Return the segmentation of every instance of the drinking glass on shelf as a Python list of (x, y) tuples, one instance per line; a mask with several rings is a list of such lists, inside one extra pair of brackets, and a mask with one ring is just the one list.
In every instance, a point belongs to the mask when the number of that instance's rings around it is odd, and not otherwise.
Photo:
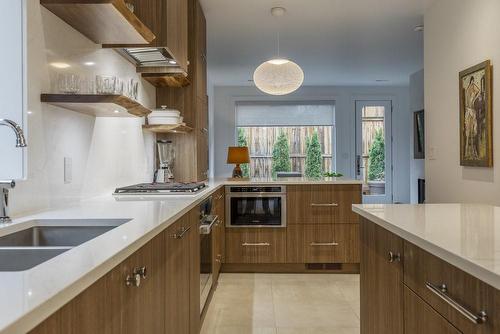
[(62, 73), (58, 75), (58, 88), (60, 93), (69, 94), (75, 94), (79, 92), (81, 87), (81, 81), (79, 76), (75, 74), (67, 73)]
[(124, 87), (124, 83), (122, 79), (118, 78), (116, 78), (115, 93), (115, 94), (122, 95), (123, 93)]
[(86, 77), (82, 80), (81, 81), (81, 86), (80, 93), (83, 94), (95, 94), (95, 83), (93, 79), (88, 77)]
[(114, 94), (116, 90), (116, 83), (117, 79), (116, 76), (111, 76), (97, 75), (96, 78), (96, 90), (97, 94)]

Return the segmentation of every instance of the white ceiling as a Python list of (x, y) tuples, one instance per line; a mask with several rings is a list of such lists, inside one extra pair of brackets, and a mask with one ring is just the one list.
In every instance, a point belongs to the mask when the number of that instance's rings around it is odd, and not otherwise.
[[(279, 1), (267, 0), (201, 0), (207, 20), (208, 38), (208, 68), (210, 81), (216, 85), (248, 85), (254, 70), (260, 63), (275, 56), (276, 52), (276, 34), (280, 30), (280, 55), (298, 63), (305, 71), (305, 85), (406, 85), (410, 74), (417, 71), (423, 67), (423, 33), (415, 33), (412, 28), (423, 22), (423, 13), (433, 0), (283, 0)], [(270, 7), (283, 6), (288, 10), (283, 18), (273, 18), (270, 13)], [(375, 82), (380, 79), (389, 81), (384, 83)]]

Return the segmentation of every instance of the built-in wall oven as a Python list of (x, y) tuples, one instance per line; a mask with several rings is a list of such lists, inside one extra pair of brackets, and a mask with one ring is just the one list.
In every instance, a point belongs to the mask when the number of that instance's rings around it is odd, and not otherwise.
[(226, 186), (226, 227), (286, 227), (286, 187), (278, 185), (253, 185), (251, 186)]

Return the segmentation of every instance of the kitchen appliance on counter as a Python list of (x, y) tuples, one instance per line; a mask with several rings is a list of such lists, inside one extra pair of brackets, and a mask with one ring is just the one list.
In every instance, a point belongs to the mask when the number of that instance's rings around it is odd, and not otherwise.
[(286, 187), (278, 185), (255, 185), (253, 186), (226, 186), (226, 227), (286, 227)]
[(175, 150), (174, 145), (172, 141), (166, 140), (158, 140), (157, 143), (158, 152), (159, 168), (155, 171), (154, 176), (154, 183), (169, 183), (173, 182), (174, 178), (173, 171), (173, 165), (175, 157)]
[(212, 228), (219, 220), (218, 216), (212, 214), (212, 198), (210, 195), (200, 206), (200, 223), (199, 227), (200, 237), (200, 314), (201, 314), (208, 298), (213, 283), (212, 242)]
[(134, 185), (118, 188), (115, 190), (114, 195), (173, 195), (194, 194), (200, 191), (206, 187), (205, 183), (142, 183)]

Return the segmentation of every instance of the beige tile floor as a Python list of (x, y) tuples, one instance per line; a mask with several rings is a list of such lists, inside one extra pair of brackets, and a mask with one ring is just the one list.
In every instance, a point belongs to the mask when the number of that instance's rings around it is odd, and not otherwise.
[(359, 334), (359, 275), (311, 274), (222, 274), (205, 318), (202, 329), (201, 334)]

